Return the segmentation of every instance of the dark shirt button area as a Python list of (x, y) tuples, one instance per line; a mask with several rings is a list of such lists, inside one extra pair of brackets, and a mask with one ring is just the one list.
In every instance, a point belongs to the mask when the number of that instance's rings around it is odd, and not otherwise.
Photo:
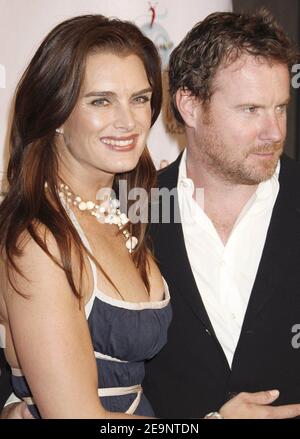
[(250, 335), (254, 333), (254, 330), (249, 330), (251, 329), (247, 330), (246, 331), (246, 335)]

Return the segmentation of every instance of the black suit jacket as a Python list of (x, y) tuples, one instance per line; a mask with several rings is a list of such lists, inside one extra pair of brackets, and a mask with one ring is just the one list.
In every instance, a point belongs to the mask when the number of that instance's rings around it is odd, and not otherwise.
[(8, 397), (12, 391), (10, 380), (10, 369), (5, 359), (4, 353), (3, 349), (0, 349), (0, 411)]
[[(159, 354), (146, 364), (146, 375), (143, 385), (145, 393), (149, 399), (158, 417), (177, 418), (197, 418), (220, 408), (225, 401), (238, 392), (245, 391), (251, 392), (269, 389), (279, 389), (281, 393), (276, 404), (300, 403), (300, 350), (293, 347), (292, 340), (295, 335), (292, 331), (295, 324), (300, 324), (300, 165), (285, 156), (281, 159), (280, 182), (280, 189), (272, 215), (262, 256), (246, 313), (231, 370), (216, 336), (204, 306), (190, 267), (180, 223), (162, 224), (151, 224), (151, 231), (156, 257), (163, 275), (169, 285), (173, 312), (173, 318), (169, 331), (167, 344)], [(176, 187), (180, 157), (159, 175), (159, 186), (171, 189)]]

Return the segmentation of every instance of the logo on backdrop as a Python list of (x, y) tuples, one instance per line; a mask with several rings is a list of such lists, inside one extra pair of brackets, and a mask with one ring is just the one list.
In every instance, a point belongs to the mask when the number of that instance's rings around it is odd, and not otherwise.
[(161, 24), (156, 21), (167, 16), (167, 10), (162, 14), (157, 15), (157, 9), (156, 11), (157, 3), (154, 5), (148, 1), (149, 7), (148, 11), (149, 13), (149, 21), (141, 26), (139, 27), (145, 35), (153, 41), (157, 48), (160, 54), (162, 61), (163, 69), (167, 68), (169, 60), (170, 52), (174, 45), (169, 36), (167, 31)]
[(0, 66), (0, 89), (5, 89), (6, 87), (6, 73), (5, 68), (1, 63)]
[(166, 17), (168, 13), (166, 9), (163, 13), (157, 13), (157, 7), (158, 1), (154, 4), (148, 1), (148, 21), (140, 26), (141, 31), (149, 38), (151, 39), (158, 49), (162, 62), (163, 73), (162, 77), (163, 81), (164, 96), (162, 113), (165, 126), (168, 132), (174, 134), (181, 134), (183, 131), (182, 127), (178, 124), (173, 115), (170, 108), (169, 96), (167, 92), (168, 88), (168, 76), (167, 72), (170, 54), (175, 44), (171, 40), (167, 31), (158, 21), (158, 20)]

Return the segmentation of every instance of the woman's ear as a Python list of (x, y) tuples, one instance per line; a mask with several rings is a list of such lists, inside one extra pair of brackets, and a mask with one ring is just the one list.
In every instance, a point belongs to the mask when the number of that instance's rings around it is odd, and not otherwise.
[(179, 89), (176, 93), (176, 100), (177, 108), (182, 118), (187, 126), (193, 128), (195, 127), (196, 120), (197, 110), (199, 110), (200, 103), (198, 98), (192, 95), (190, 91), (185, 89)]

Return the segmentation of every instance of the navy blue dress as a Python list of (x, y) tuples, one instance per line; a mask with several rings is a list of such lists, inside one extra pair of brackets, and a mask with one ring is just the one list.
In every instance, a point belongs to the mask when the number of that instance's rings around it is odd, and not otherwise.
[[(95, 264), (90, 260), (94, 281), (94, 290), (89, 302), (85, 305), (85, 310), (94, 350), (98, 372), (98, 393), (102, 404), (108, 411), (148, 416), (155, 416), (149, 402), (142, 391), (141, 384), (145, 375), (144, 361), (153, 357), (160, 351), (167, 341), (167, 332), (172, 316), (168, 288), (165, 282), (165, 297), (162, 301), (135, 303), (112, 298), (102, 293), (97, 287), (97, 274)], [(32, 414), (36, 417), (40, 417), (36, 406), (33, 401), (29, 387), (20, 369), (12, 369), (12, 382), (15, 394), (21, 399), (26, 401)], [(91, 251), (90, 246), (82, 230), (73, 213), (68, 212), (86, 247)]]

